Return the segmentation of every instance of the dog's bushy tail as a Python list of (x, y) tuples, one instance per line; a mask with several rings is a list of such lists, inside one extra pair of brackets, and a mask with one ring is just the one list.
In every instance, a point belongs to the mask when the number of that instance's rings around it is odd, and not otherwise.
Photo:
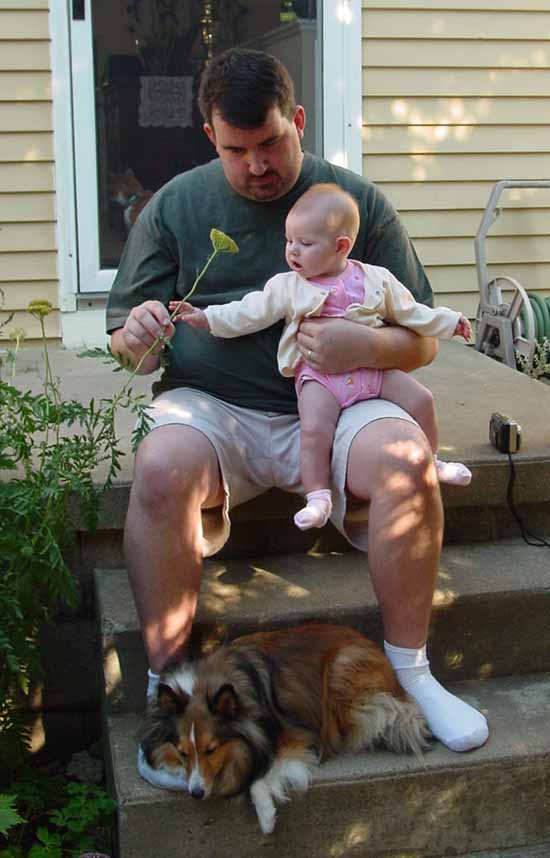
[(399, 753), (414, 753), (420, 760), (424, 751), (430, 747), (430, 732), (424, 717), (418, 705), (410, 698), (402, 700), (386, 692), (379, 692), (355, 705), (352, 714), (354, 729), (347, 743), (348, 747), (354, 750), (366, 749), (374, 745), (383, 744), (390, 750)]

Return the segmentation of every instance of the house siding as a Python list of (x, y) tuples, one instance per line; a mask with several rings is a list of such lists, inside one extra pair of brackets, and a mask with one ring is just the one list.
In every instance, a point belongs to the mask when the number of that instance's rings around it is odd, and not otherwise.
[[(48, 0), (0, 0), (0, 287), (5, 295), (3, 309), (15, 313), (10, 327), (22, 327), (30, 339), (38, 337), (40, 332), (39, 323), (25, 311), (30, 300), (48, 299), (57, 310), (45, 319), (47, 337), (54, 339), (60, 336), (59, 303), (59, 287), (57, 269), (55, 179), (53, 148), (52, 95)], [(0, 334), (3, 340), (8, 333), (5, 328)]]
[[(550, 12), (547, 0), (362, 0), (363, 172), (379, 184), (399, 210), (430, 276), (438, 301), (474, 316), (478, 299), (473, 240), (493, 183), (503, 178), (536, 179), (550, 176)], [(48, 0), (0, 0), (0, 284), (5, 296), (4, 308), (15, 313), (13, 325), (25, 328), (31, 338), (38, 336), (38, 323), (24, 312), (30, 299), (48, 298), (57, 310), (45, 320), (49, 337), (60, 337), (56, 236), (55, 166), (53, 153), (52, 94)], [(528, 289), (550, 295), (550, 191), (513, 191), (501, 198), (502, 213), (488, 238), (489, 273), (514, 276)]]
[[(478, 288), (474, 254), (474, 238), (493, 184), (500, 179), (550, 179), (550, 9), (547, 0), (362, 0), (363, 172), (380, 185), (402, 216), (432, 282), (438, 304), (445, 304), (474, 317), (478, 302)], [(486, 242), (490, 276), (505, 275), (517, 278), (528, 290), (550, 295), (550, 191), (517, 190), (505, 192), (499, 201), (502, 211)]]

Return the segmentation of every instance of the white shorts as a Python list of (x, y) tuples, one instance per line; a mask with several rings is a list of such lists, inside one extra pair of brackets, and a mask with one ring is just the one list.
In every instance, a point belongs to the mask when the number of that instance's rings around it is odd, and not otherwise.
[[(227, 540), (230, 532), (230, 509), (274, 487), (293, 493), (304, 494), (300, 474), (300, 431), (298, 415), (260, 412), (228, 404), (206, 393), (190, 388), (178, 388), (159, 395), (149, 408), (153, 429), (170, 424), (182, 424), (199, 430), (209, 439), (218, 457), (225, 495), (223, 508), (203, 511), (203, 554), (208, 557), (220, 550)], [(379, 419), (392, 418), (414, 422), (410, 415), (393, 403), (379, 399), (369, 399), (343, 409), (338, 420), (333, 446), (331, 467), (333, 500), (332, 523), (354, 547), (366, 551), (366, 527), (362, 538), (354, 535), (353, 540), (346, 531), (345, 522), (347, 511), (346, 484), (348, 455), (353, 439), (364, 426)], [(368, 517), (368, 503), (362, 508), (354, 508), (353, 521)]]

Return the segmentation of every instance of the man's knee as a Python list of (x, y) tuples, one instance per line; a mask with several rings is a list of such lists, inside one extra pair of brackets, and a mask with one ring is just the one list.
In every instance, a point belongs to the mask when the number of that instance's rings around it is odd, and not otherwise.
[(437, 489), (437, 482), (431, 449), (424, 434), (415, 424), (400, 420), (380, 420), (366, 426), (358, 433), (351, 446), (348, 461), (348, 487), (352, 494), (362, 498), (371, 499), (379, 492), (401, 495), (419, 492), (430, 492)]
[(175, 503), (195, 497), (200, 504), (215, 499), (220, 489), (219, 469), (216, 454), (208, 439), (195, 430), (177, 426), (167, 426), (155, 430), (148, 435), (141, 444), (136, 454), (133, 491), (138, 495), (140, 501), (160, 510)]

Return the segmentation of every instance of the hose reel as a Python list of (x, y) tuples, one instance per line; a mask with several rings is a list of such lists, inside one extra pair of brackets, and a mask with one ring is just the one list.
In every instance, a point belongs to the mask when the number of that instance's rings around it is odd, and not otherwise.
[(550, 189), (550, 180), (528, 181), (502, 180), (494, 185), (475, 239), (475, 250), (480, 298), (476, 319), (476, 335), (475, 346), (478, 351), (499, 359), (508, 366), (516, 368), (516, 356), (521, 355), (530, 363), (533, 358), (537, 342), (542, 342), (545, 337), (550, 337), (550, 301), (535, 293), (528, 292), (515, 278), (504, 276), (488, 279), (485, 239), (489, 229), (499, 214), (497, 203), (503, 190), (513, 188), (541, 188)]

